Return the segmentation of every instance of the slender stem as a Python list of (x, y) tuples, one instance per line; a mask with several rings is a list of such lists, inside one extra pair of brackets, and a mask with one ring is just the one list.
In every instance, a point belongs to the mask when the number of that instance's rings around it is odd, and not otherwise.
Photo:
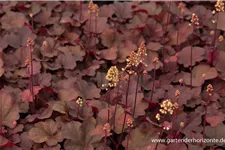
[(89, 32), (88, 39), (88, 48), (90, 48), (90, 44), (92, 35), (91, 30), (92, 16), (92, 12), (90, 12), (90, 16), (89, 21), (90, 19), (89, 25), (89, 29), (88, 34)]
[[(113, 127), (115, 130), (116, 122), (116, 113), (117, 111), (119, 98), (118, 97), (119, 97), (120, 85), (120, 81), (119, 79), (117, 90), (117, 96), (116, 95), (117, 98), (115, 106), (114, 116), (113, 123)], [(117, 149), (117, 144), (112, 140), (115, 144), (115, 148)], [(115, 139), (115, 134), (113, 134), (113, 138)]]
[[(33, 48), (30, 44), (29, 46), (30, 56), (30, 68), (31, 66), (30, 70), (31, 68), (30, 75), (30, 89), (32, 98), (31, 109), (31, 113), (34, 114), (35, 108), (35, 101), (34, 96), (33, 81)], [(31, 20), (32, 32), (34, 32), (34, 26), (33, 19), (33, 15), (32, 13)]]
[(218, 22), (219, 14), (218, 12), (216, 22), (214, 30), (214, 36), (212, 45), (213, 47), (213, 52), (216, 48), (216, 34)]
[(181, 130), (182, 127), (179, 127), (179, 129), (176, 134), (175, 137), (176, 138), (179, 134)]
[(176, 111), (175, 110), (172, 116), (172, 120), (171, 127), (169, 135), (172, 135), (172, 131), (175, 119), (176, 115)]
[[(91, 48), (90, 47), (91, 33), (91, 24), (92, 20), (91, 22), (92, 15), (92, 12), (90, 12), (90, 16), (89, 20), (90, 22), (89, 23), (88, 32), (87, 45), (87, 49)], [(87, 65), (88, 62), (89, 56), (89, 51), (86, 51), (86, 55), (87, 54), (85, 61)]]
[(208, 108), (206, 105), (205, 115), (204, 113), (204, 118), (203, 131), (203, 137), (205, 134), (205, 129), (206, 123), (206, 119)]
[[(169, 8), (167, 9), (169, 9), (168, 11), (167, 20), (165, 28), (165, 33), (167, 32), (167, 28), (169, 23), (170, 13), (169, 11), (170, 11), (171, 5), (172, 2), (170, 0), (169, 4)], [(165, 36), (164, 34), (163, 39), (162, 41), (164, 42), (162, 42), (164, 46), (165, 43), (166, 35)], [(162, 57), (164, 57), (164, 47), (163, 45), (162, 51)], [(163, 70), (165, 70), (165, 65), (163, 65)], [(164, 61), (163, 60), (163, 62), (164, 62)]]
[[(160, 135), (159, 133), (158, 139), (160, 139), (163, 133), (164, 122), (166, 117), (165, 115), (161, 118), (163, 118), (162, 123), (163, 121), (160, 131)], [(155, 149), (156, 150), (157, 150), (158, 144), (157, 142)]]
[(126, 94), (126, 102), (125, 105), (127, 109), (128, 101), (128, 96), (129, 92), (130, 80), (130, 75), (128, 78), (128, 82)]
[(119, 99), (118, 97), (119, 95), (120, 85), (120, 81), (119, 79), (117, 90), (117, 96), (118, 100), (116, 102), (114, 116), (114, 126), (113, 127), (115, 128), (116, 117), (116, 113)]
[(105, 131), (104, 142), (104, 150), (106, 150), (106, 143), (107, 135), (107, 131)]
[(122, 141), (122, 137), (124, 130), (126, 119), (127, 113), (125, 111), (125, 114), (122, 127), (121, 135), (120, 136), (118, 145), (120, 145)]
[(149, 119), (147, 121), (151, 124), (153, 125), (161, 128), (161, 127), (163, 127)]
[(214, 30), (214, 35), (212, 44), (211, 48), (212, 46), (212, 54), (209, 56), (211, 56), (210, 60), (211, 59), (210, 63), (211, 65), (213, 61), (213, 57), (215, 56), (213, 56), (216, 49), (216, 34), (218, 21), (219, 15), (219, 14), (218, 12), (216, 22)]
[[(114, 117), (114, 124), (113, 127), (115, 131), (116, 121), (116, 114), (118, 103), (117, 101), (115, 108)], [(115, 134), (113, 134), (114, 136), (115, 139)], [(116, 147), (118, 146), (116, 145), (115, 145)]]
[(80, 106), (78, 103), (78, 107), (77, 110), (78, 108), (77, 115), (77, 120), (79, 116)]
[(154, 63), (154, 69), (153, 82), (152, 87), (150, 101), (149, 106), (150, 108), (150, 103), (152, 102), (153, 96), (155, 85), (156, 69), (156, 63)]
[(204, 116), (203, 129), (203, 137), (205, 134), (205, 130), (206, 122), (206, 118), (208, 111), (208, 110), (209, 96), (208, 94), (208, 99), (207, 97), (205, 108), (206, 106)]
[(128, 135), (127, 140), (126, 146), (126, 150), (128, 150), (128, 148), (130, 136), (131, 127), (129, 127)]
[(110, 109), (109, 111), (110, 105), (110, 101), (111, 89), (109, 89), (108, 94), (108, 115), (107, 113), (108, 117), (108, 122), (109, 124), (110, 113)]
[[(177, 45), (176, 43), (177, 47), (177, 51), (178, 51), (178, 47), (179, 43), (178, 45), (179, 41), (179, 37), (180, 31), (178, 27), (177, 32), (177, 40), (176, 38), (177, 42)], [(181, 18), (179, 16), (178, 25), (181, 21)], [(183, 17), (184, 10), (183, 12), (182, 10), (181, 15)]]
[(31, 46), (29, 46), (30, 56), (30, 65), (31, 69), (30, 74), (30, 80), (31, 88), (30, 86), (32, 99), (31, 108), (31, 112), (34, 113), (35, 109), (35, 101), (34, 96), (33, 81), (33, 50)]
[[(174, 123), (176, 116), (176, 109), (175, 109), (173, 114), (172, 117), (172, 122), (170, 131), (170, 135), (172, 135), (172, 131), (174, 124)], [(178, 98), (177, 96), (176, 101), (178, 104), (179, 97)]]
[[(160, 139), (161, 135), (162, 137), (163, 129), (163, 125), (160, 130), (160, 133), (158, 139)], [(155, 149), (156, 150), (157, 150), (158, 146), (158, 144), (157, 142)]]
[(109, 138), (115, 146), (117, 145), (114, 140), (110, 137)]
[[(121, 134), (120, 136), (118, 145), (120, 145), (120, 144), (122, 140), (122, 135), (124, 131), (125, 123), (127, 114), (128, 113), (124, 112), (125, 114), (122, 127)], [(126, 99), (125, 108), (127, 108), (128, 100), (129, 87), (130, 83), (130, 76), (128, 76), (128, 83), (126, 93)]]
[(134, 118), (136, 105), (137, 97), (138, 90), (138, 86), (140, 74), (138, 72), (137, 77), (136, 89), (135, 94), (135, 99), (133, 109), (133, 113), (132, 117)]
[(31, 62), (30, 60), (31, 64), (31, 75), (30, 73), (31, 81), (31, 88), (32, 98), (34, 101), (34, 96), (33, 83), (33, 52), (32, 51), (34, 50), (30, 49), (30, 56)]
[(34, 25), (33, 21), (33, 17), (32, 15), (31, 20), (32, 32), (34, 31)]
[[(191, 46), (191, 55), (190, 55), (190, 61), (191, 61), (190, 63), (190, 85), (192, 90), (192, 83), (194, 83), (192, 82), (192, 61), (193, 61), (193, 45)], [(192, 40), (194, 40), (194, 33), (192, 34)], [(193, 31), (194, 32), (194, 31)]]
[(95, 51), (97, 49), (97, 45), (96, 47), (97, 41), (97, 23), (98, 19), (97, 21), (98, 18), (96, 14), (95, 19)]

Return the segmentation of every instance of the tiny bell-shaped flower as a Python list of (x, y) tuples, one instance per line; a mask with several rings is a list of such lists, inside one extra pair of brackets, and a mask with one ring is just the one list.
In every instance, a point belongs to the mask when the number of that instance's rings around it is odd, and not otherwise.
[(179, 83), (182, 84), (183, 84), (184, 80), (181, 78), (180, 80), (179, 78)]
[(224, 38), (221, 34), (219, 37), (219, 40), (220, 42), (224, 40)]
[(158, 57), (156, 57), (153, 59), (153, 63), (158, 63), (159, 60)]
[(29, 37), (27, 40), (27, 46), (31, 46), (35, 44), (34, 43), (33, 39)]
[(178, 7), (180, 10), (182, 14), (184, 11), (184, 5), (181, 1), (178, 6)]
[(184, 127), (184, 122), (180, 122), (180, 127)]
[(30, 65), (30, 61), (31, 60), (27, 59), (25, 61), (25, 66), (29, 66)]
[(155, 117), (159, 122), (161, 116), (160, 115), (158, 112)]
[(206, 74), (204, 72), (202, 75), (202, 79), (205, 79), (206, 78)]
[(175, 96), (177, 99), (180, 95), (180, 92), (181, 91), (177, 90), (175, 92)]
[(96, 16), (98, 16), (99, 8), (97, 4), (94, 4), (92, 0), (89, 2), (88, 9), (88, 13), (95, 13)]
[(192, 25), (198, 28), (199, 26), (199, 20), (198, 16), (194, 13), (192, 13), (191, 23), (189, 25), (191, 26)]
[(206, 92), (210, 95), (208, 96), (212, 96), (213, 88), (212, 84), (209, 84), (206, 89)]
[(111, 130), (110, 124), (109, 123), (105, 123), (107, 124), (104, 124), (103, 129), (106, 133), (106, 135), (109, 135)]
[(78, 97), (76, 101), (77, 105), (78, 104), (81, 108), (83, 104), (83, 99), (80, 97)]
[(128, 118), (126, 123), (127, 123), (128, 128), (129, 127), (133, 127), (133, 120), (129, 118)]

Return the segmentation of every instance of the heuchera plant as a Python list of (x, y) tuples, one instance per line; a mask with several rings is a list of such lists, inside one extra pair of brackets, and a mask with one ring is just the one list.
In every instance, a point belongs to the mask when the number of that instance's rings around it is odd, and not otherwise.
[(178, 139), (191, 138), (202, 139), (225, 138), (225, 64), (225, 21), (224, 2), (220, 0), (216, 2), (199, 2), (195, 1), (183, 2), (152, 2), (144, 1), (122, 2), (109, 2), (105, 4), (101, 2), (62, 2), (58, 1), (46, 2), (42, 1), (26, 2), (0, 2), (0, 114), (0, 150), (122, 150), (178, 150), (225, 149), (225, 143), (221, 142), (211, 143), (182, 143), (153, 142), (153, 139)]

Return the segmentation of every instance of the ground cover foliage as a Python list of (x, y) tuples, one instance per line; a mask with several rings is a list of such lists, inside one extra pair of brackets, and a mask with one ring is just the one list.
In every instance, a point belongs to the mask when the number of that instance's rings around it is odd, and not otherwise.
[(97, 150), (157, 150), (187, 150), (220, 149), (225, 147), (223, 142), (209, 143), (154, 143), (151, 139), (214, 138), (225, 138), (225, 128), (224, 123), (225, 109), (225, 42), (224, 38), (225, 24), (224, 4), (222, 1), (212, 2), (114, 2), (108, 4), (104, 4), (97, 2), (19, 2), (13, 1), (11, 2), (0, 2), (0, 108), (1, 119), (0, 146), (1, 150)]

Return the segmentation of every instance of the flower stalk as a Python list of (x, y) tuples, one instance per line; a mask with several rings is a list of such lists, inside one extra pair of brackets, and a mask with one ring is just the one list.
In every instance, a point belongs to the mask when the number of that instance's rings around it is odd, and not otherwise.
[[(184, 9), (184, 5), (181, 1), (178, 6), (179, 10), (180, 8), (181, 16), (179, 18), (178, 23), (182, 22), (181, 21), (181, 17), (182, 18), (185, 10)], [(177, 29), (177, 40), (176, 38), (177, 44), (177, 48), (179, 44), (178, 45), (179, 41), (179, 36), (180, 32), (179, 31), (181, 30)]]
[[(212, 23), (215, 23), (214, 33), (213, 31), (214, 35), (212, 44), (213, 50), (212, 48), (212, 53), (211, 57), (213, 57), (213, 55), (216, 49), (216, 38), (217, 40), (216, 35), (218, 34), (216, 34), (218, 22), (220, 12), (224, 12), (224, 2), (220, 0), (217, 0), (217, 3), (215, 5), (215, 10), (212, 11), (212, 14), (215, 15), (217, 14), (216, 19), (217, 20), (212, 20)], [(214, 58), (211, 58), (211, 62), (212, 64), (212, 59)]]
[(180, 94), (180, 91), (178, 90), (177, 89), (175, 93), (176, 101), (173, 105), (174, 105), (174, 112), (172, 116), (172, 121), (170, 133), (169, 135), (172, 136), (172, 130), (174, 126), (174, 122), (176, 118), (176, 111), (178, 108), (179, 107), (178, 102)]
[[(198, 30), (199, 26), (199, 20), (198, 16), (194, 13), (192, 15), (191, 23), (188, 25), (192, 26), (193, 24), (193, 31), (192, 38), (194, 41), (194, 32), (196, 27)], [(193, 57), (193, 44), (191, 47), (190, 63), (190, 85), (192, 89), (192, 73), (193, 75), (192, 71), (192, 67), (193, 63), (192, 65)]]
[[(160, 126), (160, 130), (159, 134), (158, 139), (160, 139), (163, 133), (164, 128), (163, 130), (164, 127), (165, 115), (163, 115), (163, 123), (161, 127)], [(155, 148), (155, 150), (157, 150), (158, 146), (158, 142), (157, 141)]]
[(184, 122), (180, 122), (180, 126), (179, 129), (175, 135), (175, 138), (178, 136), (181, 131), (181, 130), (184, 126)]
[(129, 118), (127, 119), (128, 133), (128, 134), (126, 146), (126, 150), (128, 150), (129, 141), (130, 137), (130, 133), (133, 126), (133, 120)]
[(107, 138), (107, 131), (105, 131), (104, 142), (104, 150), (106, 150)]
[(77, 105), (77, 120), (79, 117), (80, 107), (84, 106), (83, 105), (83, 99), (80, 97), (78, 97), (76, 101)]
[(32, 100), (31, 107), (31, 111), (33, 115), (35, 111), (35, 99), (33, 85), (33, 47), (34, 43), (33, 39), (29, 38), (28, 37), (27, 44), (27, 45), (29, 49), (30, 54), (29, 65), (29, 70), (30, 86), (30, 90), (32, 99), (30, 100)]
[[(127, 112), (124, 112), (125, 114), (122, 127), (121, 134), (119, 140), (119, 144), (118, 142), (117, 149), (118, 147), (122, 141), (122, 135), (124, 131), (126, 118), (127, 116)], [(130, 77), (128, 74), (128, 83), (126, 91), (126, 96), (125, 109), (127, 108), (128, 101), (128, 97), (130, 82)]]
[[(178, 107), (179, 106), (177, 102), (173, 103), (172, 103), (170, 99), (166, 99), (168, 100), (164, 100), (160, 105), (160, 110), (159, 110), (162, 115), (163, 115), (162, 118), (163, 123), (160, 131), (159, 138), (162, 136), (163, 130), (170, 130), (171, 134), (172, 132), (171, 133), (172, 128), (172, 125), (168, 126), (165, 126), (164, 121), (165, 123), (165, 118), (167, 114), (172, 115), (174, 115), (174, 113)], [(158, 121), (161, 120), (161, 116), (158, 112), (158, 114), (156, 114), (156, 118)], [(178, 99), (179, 93), (180, 95), (179, 91), (176, 91), (175, 95), (177, 96)], [(155, 149), (156, 150), (158, 146), (158, 144), (157, 142)]]
[(213, 94), (213, 86), (210, 84), (209, 84), (206, 89), (206, 91), (208, 94), (208, 96), (206, 102), (204, 102), (205, 108), (204, 118), (203, 123), (203, 137), (205, 134), (205, 130), (206, 122), (206, 118), (208, 111), (208, 105), (210, 101), (209, 100), (210, 98)]
[[(165, 27), (165, 33), (167, 32), (168, 24), (169, 24), (170, 12), (171, 5), (172, 1), (169, 1), (169, 5), (167, 18), (166, 21), (167, 19)], [(163, 39), (162, 41), (164, 42), (162, 42), (164, 46), (165, 43), (166, 35), (165, 36), (164, 34)], [(164, 47), (163, 45), (162, 51), (162, 56), (164, 57)], [(165, 65), (163, 65), (163, 70), (165, 70)], [(166, 58), (164, 58), (164, 59), (165, 59)], [(164, 62), (164, 61), (163, 60), (163, 62)]]
[(153, 78), (153, 82), (151, 90), (151, 95), (149, 103), (149, 107), (150, 109), (150, 105), (152, 101), (155, 87), (155, 83), (156, 73), (156, 64), (157, 64), (159, 60), (158, 57), (156, 57), (153, 59), (154, 67), (154, 71)]
[[(116, 121), (116, 114), (118, 105), (119, 97), (118, 99), (120, 87), (120, 81), (119, 79), (118, 83), (117, 87), (118, 85), (117, 90), (117, 101), (116, 101), (114, 115), (113, 114), (114, 117), (113, 122), (113, 126), (115, 129)], [(119, 76), (119, 78), (120, 78), (120, 77)]]
[(147, 50), (144, 42), (142, 42), (139, 47), (136, 56), (137, 54), (136, 58), (137, 57), (136, 59), (137, 63), (136, 65), (137, 69), (137, 73), (134, 74), (137, 74), (137, 79), (136, 86), (135, 97), (133, 109), (133, 113), (132, 114), (133, 118), (134, 118), (136, 106), (137, 96), (138, 91), (138, 87), (140, 75), (139, 68), (140, 70), (139, 66), (143, 64), (146, 66), (148, 65), (144, 64), (144, 61), (146, 55), (147, 57)]
[(104, 124), (103, 129), (105, 134), (104, 137), (104, 150), (106, 150), (107, 144), (107, 136), (111, 135), (110, 134), (111, 128), (109, 123), (105, 123), (107, 124)]
[[(93, 1), (91, 0), (89, 3), (88, 8), (88, 12), (90, 15), (89, 21), (90, 20), (89, 25), (89, 29), (88, 33), (89, 31), (88, 44), (88, 48), (90, 48), (90, 43), (92, 35), (91, 30), (92, 16), (92, 14), (95, 14), (95, 34), (97, 34), (97, 20), (99, 9), (98, 5), (93, 3)], [(95, 46), (96, 44), (96, 38), (95, 40)]]
[(140, 75), (139, 71), (137, 74), (136, 90), (135, 93), (135, 99), (133, 108), (133, 112), (132, 117), (134, 118), (136, 106), (137, 96), (138, 91), (138, 87)]
[(97, 4), (96, 3), (94, 8), (95, 16), (95, 52), (97, 49), (97, 28), (98, 16), (99, 8)]
[(108, 122), (109, 124), (110, 113), (110, 109), (109, 111), (110, 106), (110, 102), (111, 88), (116, 87), (119, 81), (119, 72), (116, 66), (112, 66), (108, 71), (106, 76), (106, 80), (108, 81), (109, 90), (108, 91)]
[(107, 108), (108, 106), (108, 112), (107, 116), (108, 122), (109, 124), (110, 118), (110, 108), (109, 110), (110, 106), (110, 97), (111, 89), (109, 89), (108, 94), (108, 103)]

